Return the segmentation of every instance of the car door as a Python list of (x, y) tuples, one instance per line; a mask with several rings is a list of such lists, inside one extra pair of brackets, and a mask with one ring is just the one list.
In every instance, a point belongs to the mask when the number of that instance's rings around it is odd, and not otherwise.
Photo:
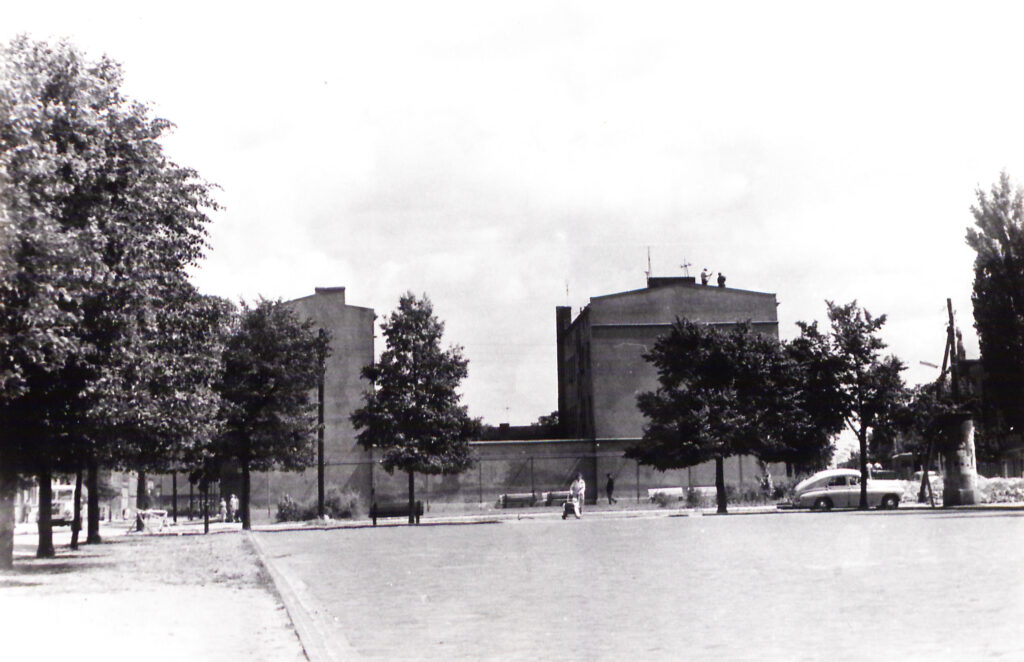
[(847, 476), (849, 485), (848, 492), (848, 506), (856, 508), (860, 506), (860, 476)]
[(833, 507), (838, 508), (844, 508), (849, 506), (849, 488), (847, 478), (844, 474), (839, 476), (833, 476), (828, 479), (826, 489), (828, 498), (832, 501)]

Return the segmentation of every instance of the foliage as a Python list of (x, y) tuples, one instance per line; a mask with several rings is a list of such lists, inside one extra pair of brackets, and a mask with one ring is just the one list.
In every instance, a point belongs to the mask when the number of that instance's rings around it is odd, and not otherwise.
[(472, 460), (467, 440), (474, 423), (460, 403), (459, 384), (466, 377), (468, 361), (464, 358), (460, 347), (440, 348), (444, 324), (434, 316), (431, 302), (426, 296), (418, 298), (410, 292), (401, 296), (398, 308), (381, 323), (386, 345), (378, 363), (364, 367), (362, 374), (374, 387), (365, 394), (363, 406), (353, 413), (351, 421), (359, 431), (357, 440), (365, 449), (378, 448), (382, 453), (382, 467), (390, 473), (397, 469), (403, 472), (433, 474), (458, 474), (470, 467)]
[[(168, 304), (167, 293), (185, 283), (185, 268), (198, 260), (205, 247), (206, 212), (216, 207), (206, 184), (193, 172), (166, 159), (159, 141), (172, 124), (151, 116), (146, 107), (122, 97), (120, 66), (106, 58), (91, 62), (69, 44), (48, 45), (19, 36), (4, 49), (0, 99), (0, 318), (0, 460), (5, 470), (45, 472), (54, 467), (72, 471), (99, 454), (114, 455), (121, 419), (147, 409), (144, 367), (150, 361), (156, 308)], [(117, 448), (117, 456), (128, 456), (127, 449)]]
[(867, 508), (866, 492), (868, 448), (868, 438), (873, 432), (890, 438), (895, 434), (906, 392), (900, 373), (906, 368), (899, 359), (891, 355), (882, 357), (886, 345), (878, 335), (886, 320), (886, 315), (876, 317), (858, 306), (856, 301), (841, 306), (829, 301), (827, 305), (831, 328), (829, 341), (833, 355), (837, 358), (836, 373), (846, 424), (857, 436), (861, 461), (861, 508)]
[[(359, 517), (360, 511), (359, 495), (352, 491), (343, 491), (333, 486), (327, 489), (325, 496), (325, 515), (333, 519), (351, 519)], [(309, 500), (301, 504), (286, 494), (279, 501), (277, 506), (276, 521), (280, 522), (291, 521), (310, 521), (318, 518), (318, 506), (316, 498)]]
[(266, 471), (275, 468), (294, 470), (306, 468), (313, 463), (317, 428), (315, 390), (321, 377), (329, 341), (325, 333), (315, 332), (311, 320), (301, 321), (283, 302), (261, 299), (254, 307), (243, 303), (237, 323), (226, 343), (223, 355), (223, 375), (216, 388), (221, 398), (222, 431), (217, 441), (216, 450), (221, 460), (235, 459), (242, 468), (243, 480), (241, 500), (243, 527), (248, 528), (249, 471), (254, 470)]
[(984, 370), (983, 413), (985, 431), (997, 440), (1024, 426), (1024, 409), (1018, 404), (1024, 400), (1024, 189), (1013, 186), (1007, 173), (1003, 172), (988, 194), (979, 188), (976, 192), (978, 203), (971, 208), (976, 227), (967, 229), (966, 241), (976, 253), (972, 299), (982, 365)]
[[(626, 456), (662, 470), (691, 466), (714, 458), (717, 464), (730, 455), (753, 454), (766, 461), (781, 461), (815, 464), (831, 452), (830, 437), (842, 420), (835, 406), (835, 386), (828, 381), (831, 356), (815, 327), (808, 325), (800, 342), (783, 346), (773, 338), (753, 331), (749, 325), (741, 324), (726, 332), (685, 320), (678, 320), (645, 357), (658, 369), (659, 389), (638, 395), (638, 406), (647, 418), (642, 441), (627, 450)], [(722, 475), (716, 475), (720, 511), (724, 511), (727, 494)]]

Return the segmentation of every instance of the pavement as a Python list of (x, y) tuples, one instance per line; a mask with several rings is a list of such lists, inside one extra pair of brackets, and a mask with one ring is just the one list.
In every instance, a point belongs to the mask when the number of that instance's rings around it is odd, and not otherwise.
[[(0, 572), (0, 621), (16, 632), (37, 634), (15, 638), (15, 653), (20, 642), (26, 642), (25, 653), (41, 660), (66, 658), (66, 651), (42, 652), (33, 643), (52, 635), (45, 623), (62, 623), (59, 631), (85, 647), (80, 659), (104, 659), (113, 640), (116, 649), (148, 651), (146, 659), (181, 659), (181, 654), (197, 660), (254, 660), (307, 659), (317, 662), (359, 659), (357, 652), (338, 632), (305, 583), (267, 553), (260, 534), (269, 532), (372, 527), (370, 520), (259, 523), (242, 536), (239, 523), (210, 522), (210, 536), (203, 536), (203, 522), (182, 520), (138, 535), (127, 522), (104, 523), (101, 533), (105, 542), (122, 544), (83, 546), (76, 553), (67, 548), (71, 536), (68, 527), (55, 528), (56, 559), (35, 560), (35, 525), (17, 526), (15, 571)], [(528, 507), (474, 512), (430, 512), (420, 526), (454, 525), (487, 522), (559, 519), (559, 508)], [(715, 516), (715, 508), (691, 509), (620, 503), (615, 506), (589, 506), (583, 518), (654, 518)], [(755, 506), (730, 506), (729, 515), (788, 513), (771, 505)], [(1021, 509), (1021, 504), (963, 507), (967, 510)], [(382, 527), (408, 526), (402, 518), (379, 520)], [(904, 503), (900, 510), (930, 510), (928, 504)]]

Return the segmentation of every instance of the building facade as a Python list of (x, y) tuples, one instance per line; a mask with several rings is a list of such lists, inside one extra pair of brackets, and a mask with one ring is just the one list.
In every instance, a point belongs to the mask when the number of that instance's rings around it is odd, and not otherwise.
[(699, 285), (691, 277), (651, 278), (643, 289), (596, 297), (572, 320), (569, 307), (556, 307), (558, 379), (558, 411), (563, 435), (568, 437), (598, 439), (639, 439), (643, 433), (644, 418), (637, 407), (637, 396), (642, 392), (655, 390), (658, 385), (656, 369), (642, 357), (678, 318), (718, 327), (729, 327), (748, 321), (756, 330), (778, 339), (777, 303), (775, 294), (723, 287)]

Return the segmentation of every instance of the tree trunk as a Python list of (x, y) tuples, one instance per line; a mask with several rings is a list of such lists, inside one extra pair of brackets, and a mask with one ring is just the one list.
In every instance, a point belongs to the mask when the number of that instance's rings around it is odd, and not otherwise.
[(147, 477), (145, 471), (139, 470), (137, 476), (137, 489), (136, 510), (146, 510), (150, 508), (147, 484)]
[(415, 524), (415, 495), (414, 476), (414, 472), (410, 471), (408, 475), (409, 512), (408, 524)]
[(81, 497), (83, 478), (83, 473), (80, 468), (76, 473), (76, 480), (73, 501), (73, 507), (72, 534), (70, 547), (73, 551), (78, 549), (78, 544), (79, 534), (82, 528), (81, 509)]
[(0, 461), (0, 570), (13, 568), (13, 547), (15, 523), (15, 512), (14, 508), (16, 499), (18, 482), (16, 473)]
[(39, 469), (38, 477), (39, 489), (38, 512), (38, 542), (36, 554), (37, 558), (53, 558), (55, 554), (52, 531), (52, 493), (51, 474), (49, 468)]
[(250, 504), (251, 486), (249, 461), (248, 457), (244, 457), (241, 462), (242, 476), (240, 507), (241, 511), (242, 527), (243, 530), (251, 530), (250, 509)]
[(98, 465), (94, 457), (90, 457), (87, 464), (86, 486), (87, 490), (87, 533), (86, 544), (97, 544), (101, 542), (100, 531), (99, 484)]
[(861, 476), (860, 485), (859, 510), (868, 510), (867, 484), (868, 480), (867, 457), (867, 429), (862, 427), (858, 435), (860, 454), (860, 470)]
[(715, 459), (715, 474), (716, 488), (717, 514), (727, 514), (727, 496), (724, 475), (724, 457), (718, 455)]
[(205, 480), (201, 487), (202, 509), (204, 525), (204, 534), (209, 534), (209, 512), (208, 501), (209, 487)]

